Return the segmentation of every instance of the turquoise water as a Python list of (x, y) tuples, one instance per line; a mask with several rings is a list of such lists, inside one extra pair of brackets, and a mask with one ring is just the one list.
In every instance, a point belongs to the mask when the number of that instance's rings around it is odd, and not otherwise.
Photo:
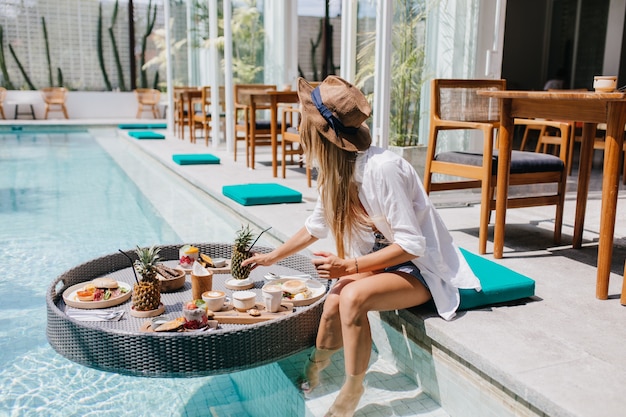
[[(48, 344), (45, 333), (46, 321), (45, 294), (51, 282), (64, 271), (84, 261), (123, 249), (156, 244), (174, 244), (186, 241), (229, 241), (240, 224), (239, 220), (226, 217), (203, 200), (196, 200), (177, 182), (159, 176), (157, 187), (174, 201), (185, 201), (185, 209), (194, 211), (200, 220), (193, 232), (184, 228), (184, 237), (167, 221), (165, 212), (154, 206), (141, 189), (127, 175), (98, 143), (105, 140), (108, 148), (116, 148), (119, 141), (114, 134), (96, 139), (86, 132), (0, 134), (0, 416), (292, 416), (305, 415), (304, 399), (276, 364), (227, 375), (189, 379), (139, 378), (97, 371), (71, 362), (56, 353)], [(134, 157), (123, 147), (116, 150), (134, 168), (151, 176), (150, 163)], [(142, 181), (155, 182), (157, 178), (149, 176)]]

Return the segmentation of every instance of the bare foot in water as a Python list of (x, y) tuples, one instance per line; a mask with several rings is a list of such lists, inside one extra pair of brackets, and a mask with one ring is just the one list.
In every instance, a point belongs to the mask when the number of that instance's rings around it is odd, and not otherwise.
[(320, 381), (320, 374), (324, 369), (330, 365), (331, 359), (327, 359), (319, 361), (314, 361), (313, 359), (309, 358), (306, 363), (304, 371), (299, 381), (301, 391), (307, 394), (313, 391), (313, 389), (319, 385)]
[(364, 392), (363, 382), (364, 374), (356, 376), (349, 376), (346, 380), (333, 404), (324, 417), (349, 417), (353, 416), (360, 399)]

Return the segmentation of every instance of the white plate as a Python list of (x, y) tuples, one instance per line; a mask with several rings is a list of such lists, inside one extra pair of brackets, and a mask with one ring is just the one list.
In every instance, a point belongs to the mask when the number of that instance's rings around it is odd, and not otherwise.
[(234, 279), (235, 278), (228, 280), (227, 279), (226, 284), (231, 286), (234, 287), (240, 287), (249, 286), (253, 282), (249, 279), (244, 279), (242, 280)]
[[(304, 306), (309, 305), (320, 299), (326, 292), (326, 286), (317, 280), (309, 279), (304, 280), (305, 284), (311, 292), (311, 297), (306, 299), (301, 300), (297, 300), (293, 299), (283, 298), (282, 302), (292, 303), (295, 306)], [(302, 280), (302, 278), (288, 277), (281, 277), (283, 278), (273, 280), (271, 285), (280, 285), (286, 281), (294, 279), (298, 279)]]
[(121, 304), (130, 298), (132, 294), (132, 287), (130, 284), (120, 281), (118, 281), (119, 288), (125, 289), (127, 292), (118, 297), (107, 300), (95, 301), (81, 301), (77, 299), (76, 292), (84, 289), (84, 287), (91, 282), (84, 282), (70, 287), (64, 291), (63, 298), (66, 305), (77, 308), (88, 309), (95, 309), (111, 307)]
[(281, 275), (265, 274), (264, 278), (269, 281), (275, 281), (279, 279), (290, 279), (301, 280), (305, 281), (311, 279), (311, 275), (307, 274), (297, 275)]

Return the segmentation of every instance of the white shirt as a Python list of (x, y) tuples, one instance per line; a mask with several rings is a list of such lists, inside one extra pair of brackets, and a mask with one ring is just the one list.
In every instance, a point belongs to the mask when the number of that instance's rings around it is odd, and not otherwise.
[[(460, 302), (459, 288), (471, 288), (481, 291), (480, 283), (454, 243), (452, 237), (426, 194), (419, 176), (408, 162), (393, 152), (372, 146), (357, 156), (355, 178), (359, 186), (359, 198), (378, 231), (391, 243), (396, 243), (407, 252), (417, 257), (412, 261), (420, 270), (430, 290), (439, 315), (447, 320), (453, 319)], [(322, 202), (319, 197), (314, 211), (305, 222), (306, 229), (313, 236), (320, 239), (326, 237), (329, 229), (324, 217)], [(373, 233), (364, 233), (352, 237), (352, 256), (360, 256), (371, 252), (374, 242)]]

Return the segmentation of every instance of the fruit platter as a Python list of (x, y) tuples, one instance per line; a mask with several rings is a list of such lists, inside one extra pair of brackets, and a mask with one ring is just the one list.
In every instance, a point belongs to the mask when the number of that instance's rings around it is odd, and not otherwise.
[(104, 277), (102, 278), (97, 278), (91, 281), (78, 284), (70, 287), (64, 291), (63, 298), (66, 305), (77, 308), (86, 309), (95, 309), (112, 307), (121, 304), (129, 299), (132, 294), (132, 288), (130, 284)]

